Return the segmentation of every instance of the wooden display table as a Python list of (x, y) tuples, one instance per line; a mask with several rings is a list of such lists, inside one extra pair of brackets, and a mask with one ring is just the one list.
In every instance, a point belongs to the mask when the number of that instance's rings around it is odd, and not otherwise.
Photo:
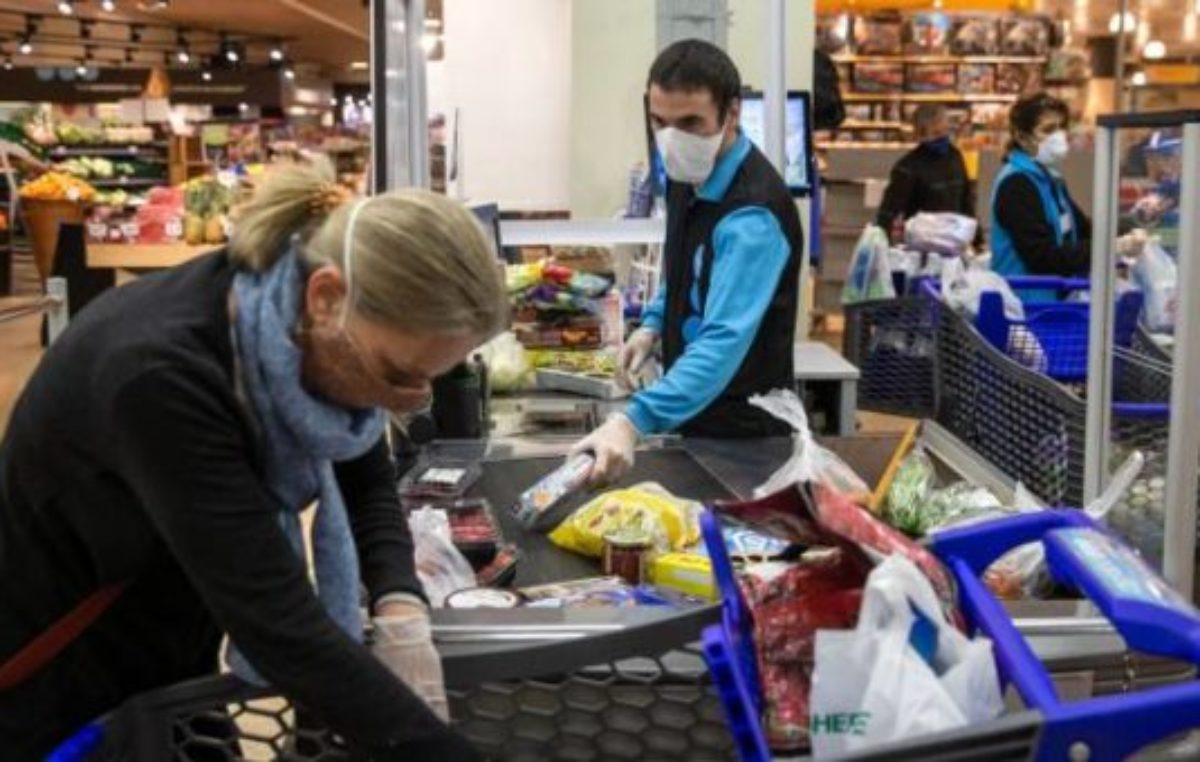
[(87, 267), (95, 269), (109, 269), (146, 270), (170, 268), (217, 249), (221, 245), (207, 245), (193, 246), (182, 243), (164, 244), (101, 244), (89, 243), (86, 248), (87, 254)]

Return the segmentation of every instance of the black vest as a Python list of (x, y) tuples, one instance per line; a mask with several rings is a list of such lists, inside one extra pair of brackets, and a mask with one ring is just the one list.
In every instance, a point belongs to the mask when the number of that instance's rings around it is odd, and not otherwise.
[[(723, 199), (716, 203), (697, 198), (693, 186), (670, 182), (667, 189), (667, 228), (663, 260), (666, 294), (665, 314), (662, 341), (664, 366), (667, 371), (685, 351), (684, 324), (690, 319), (701, 318), (707, 297), (714, 256), (713, 232), (719, 222), (729, 214), (743, 207), (764, 207), (776, 217), (790, 247), (789, 258), (753, 342), (732, 381), (708, 407), (681, 428), (683, 435), (725, 438), (754, 437), (791, 434), (790, 427), (747, 401), (750, 396), (778, 389), (794, 389), (793, 348), (798, 292), (798, 275), (803, 252), (803, 232), (796, 206), (782, 178), (761, 152), (753, 146), (736, 173)], [(696, 285), (700, 315), (696, 315), (689, 297)], [(738, 287), (765, 288), (767, 284), (746, 283)], [(701, 267), (697, 283), (696, 264)]]

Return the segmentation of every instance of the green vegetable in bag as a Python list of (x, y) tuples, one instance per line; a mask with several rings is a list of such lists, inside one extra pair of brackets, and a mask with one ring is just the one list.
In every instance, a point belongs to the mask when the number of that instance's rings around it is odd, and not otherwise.
[(922, 536), (927, 525), (922, 515), (935, 483), (935, 476), (932, 462), (921, 446), (917, 446), (905, 457), (897, 471), (887, 494), (884, 513), (885, 519), (894, 527), (912, 536)]

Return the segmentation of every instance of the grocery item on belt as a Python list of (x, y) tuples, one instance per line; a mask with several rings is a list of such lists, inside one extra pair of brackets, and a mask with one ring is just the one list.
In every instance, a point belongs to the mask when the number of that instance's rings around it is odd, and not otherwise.
[(442, 506), (448, 516), (453, 543), (476, 570), (483, 568), (494, 559), (503, 540), (499, 525), (487, 500), (482, 498), (471, 498), (456, 501)]
[(700, 538), (698, 519), (700, 504), (673, 496), (658, 484), (647, 482), (627, 488), (609, 491), (598, 496), (577, 510), (566, 519), (549, 535), (549, 539), (561, 548), (590, 557), (599, 558), (602, 554), (605, 536), (626, 529), (633, 529), (647, 534), (655, 549), (663, 552), (682, 549), (698, 542)]
[(421, 460), (401, 479), (398, 490), (401, 497), (408, 500), (433, 499), (446, 499), (461, 496), (480, 477), (482, 470), (478, 464), (465, 461), (443, 460)]
[(684, 552), (682, 553), (666, 553), (654, 556), (650, 561), (648, 573), (649, 582), (657, 586), (711, 601), (720, 598), (713, 577), (711, 560), (704, 554)]
[(584, 486), (595, 462), (594, 457), (586, 452), (571, 457), (560, 466), (545, 476), (521, 495), (513, 509), (514, 514), (520, 523), (528, 529), (543, 528), (553, 517), (553, 509), (565, 498)]
[(639, 601), (634, 589), (618, 577), (609, 576), (581, 579), (523, 588), (519, 591), (527, 602), (527, 606), (537, 608), (616, 608), (637, 606)]
[(516, 567), (520, 557), (519, 549), (514, 545), (506, 545), (499, 548), (493, 560), (483, 568), (476, 571), (476, 580), (478, 585), (482, 587), (501, 587), (511, 584), (516, 575)]
[(482, 587), (477, 587), (456, 591), (445, 598), (445, 607), (452, 609), (505, 608), (515, 608), (521, 605), (522, 600), (519, 595), (511, 591)]
[(616, 576), (635, 586), (643, 583), (647, 575), (647, 567), (654, 545), (649, 534), (637, 528), (626, 527), (604, 535), (602, 558), (602, 571), (605, 575)]

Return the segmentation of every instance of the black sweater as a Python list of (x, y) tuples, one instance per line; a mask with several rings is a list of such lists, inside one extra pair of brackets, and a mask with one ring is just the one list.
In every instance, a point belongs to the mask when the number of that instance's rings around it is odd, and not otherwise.
[[(119, 580), (131, 583), (121, 597), (85, 634), (35, 677), (0, 696), (0, 744), (6, 759), (40, 758), (51, 745), (136, 692), (215, 672), (221, 633), (229, 633), (265, 678), (378, 759), (464, 758), (471, 755), (463, 743), (366, 649), (343, 634), (325, 612), (278, 521), (277, 509), (263, 489), (261, 446), (234, 391), (227, 295), (235, 269), (221, 252), (109, 292), (89, 306), (48, 351), (17, 404), (0, 450), (0, 663), (99, 587)], [(412, 543), (394, 491), (394, 470), (383, 440), (361, 458), (335, 466), (360, 554), (362, 579), (374, 599), (389, 591), (422, 592), (414, 570)]]
[(905, 154), (894, 166), (876, 220), (877, 224), (889, 233), (896, 216), (906, 220), (921, 212), (951, 212), (972, 218), (976, 216), (973, 184), (968, 177), (962, 153), (953, 146), (943, 154), (939, 154), (922, 145)]
[(1056, 243), (1054, 230), (1047, 221), (1044, 206), (1035, 184), (1026, 177), (1015, 174), (1005, 179), (996, 191), (995, 202), (996, 219), (1011, 236), (1015, 250), (1030, 274), (1069, 277), (1089, 274), (1090, 270), (1092, 228), (1090, 219), (1078, 206), (1064, 186), (1064, 191), (1079, 224), (1075, 244), (1065, 241), (1061, 246)]

